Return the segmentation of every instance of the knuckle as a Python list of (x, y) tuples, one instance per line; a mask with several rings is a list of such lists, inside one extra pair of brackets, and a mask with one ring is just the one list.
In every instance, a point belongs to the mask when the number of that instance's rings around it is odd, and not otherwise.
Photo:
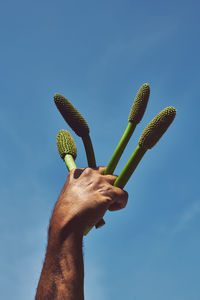
[(86, 175), (88, 175), (92, 174), (93, 171), (92, 168), (86, 168), (84, 171), (85, 176)]
[(129, 196), (127, 191), (123, 191), (124, 193), (124, 198), (127, 202), (128, 199), (128, 195)]
[(100, 166), (95, 169), (95, 171), (96, 169), (99, 173), (103, 175), (106, 168), (107, 167)]
[(123, 199), (123, 200), (127, 200), (128, 198), (128, 193), (125, 191), (119, 188), (117, 192), (118, 192), (119, 197)]
[(69, 173), (69, 177), (74, 177), (75, 171), (77, 169), (72, 169)]
[(105, 180), (104, 176), (97, 173), (94, 173), (93, 176), (94, 184), (95, 182), (96, 186), (103, 190), (106, 190), (107, 188), (107, 182)]
[(107, 181), (112, 183), (113, 185), (115, 181), (117, 177), (118, 176), (110, 175), (106, 175), (106, 178), (104, 178), (108, 180)]
[(112, 202), (112, 198), (108, 196), (104, 196), (106, 197), (103, 197), (102, 203), (106, 208), (109, 207), (109, 206)]

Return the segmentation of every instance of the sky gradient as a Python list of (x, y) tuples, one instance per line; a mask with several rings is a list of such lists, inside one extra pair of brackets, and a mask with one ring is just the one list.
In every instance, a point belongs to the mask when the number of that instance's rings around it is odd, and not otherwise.
[[(199, 175), (199, 95), (200, 37), (199, 14), (200, 6), (199, 1), (132, 1), (128, 0), (108, 1), (51, 1), (0, 0), (1, 74), (0, 86), (1, 90), (0, 127), (1, 141), (0, 153), (1, 157), (0, 179), (1, 197), (0, 224), (1, 237), (0, 258), (1, 274), (0, 287), (2, 299), (28, 300), (33, 299), (44, 259), (48, 225), (53, 207), (67, 176), (67, 169), (57, 153), (56, 136), (60, 129), (69, 129), (53, 103), (53, 95), (60, 92), (75, 105), (87, 120), (90, 128), (98, 165), (106, 165), (127, 125), (129, 111), (136, 93), (143, 83), (148, 82), (151, 88), (150, 100), (144, 118), (138, 126), (116, 170), (116, 175), (120, 172), (136, 146), (142, 130), (154, 116), (167, 106), (174, 106), (177, 110), (176, 119), (162, 139), (152, 150), (148, 151), (125, 188), (129, 194), (129, 203), (123, 211), (105, 214), (106, 225), (102, 229), (90, 231), (84, 242), (85, 280), (85, 300), (127, 300), (200, 300), (200, 242), (199, 238), (200, 218)], [(86, 159), (82, 143), (73, 133), (78, 150), (77, 167), (86, 167)]]

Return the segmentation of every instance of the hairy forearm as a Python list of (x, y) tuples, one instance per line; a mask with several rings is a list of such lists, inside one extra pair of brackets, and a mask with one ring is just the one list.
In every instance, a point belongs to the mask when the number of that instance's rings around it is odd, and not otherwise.
[(83, 279), (84, 275), (83, 266), (82, 243), (82, 236), (72, 233), (61, 243), (52, 242), (48, 244), (47, 251), (43, 268), (37, 290), (36, 296), (35, 300), (59, 300), (63, 299), (72, 300), (84, 300), (83, 285)]

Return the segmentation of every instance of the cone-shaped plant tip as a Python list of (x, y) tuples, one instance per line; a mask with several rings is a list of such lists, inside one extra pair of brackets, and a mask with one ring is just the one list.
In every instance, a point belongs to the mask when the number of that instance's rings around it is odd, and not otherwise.
[(128, 120), (129, 122), (133, 122), (134, 124), (138, 124), (141, 120), (145, 112), (149, 98), (150, 92), (150, 88), (149, 84), (146, 83), (142, 85), (137, 94), (135, 98), (132, 106), (130, 111)]
[(59, 94), (55, 94), (54, 97), (54, 101), (58, 109), (65, 120), (68, 124), (74, 131), (78, 136), (83, 137), (88, 136), (89, 134), (89, 129), (88, 125), (86, 121), (80, 113), (72, 104), (72, 103), (63, 96)]
[(64, 160), (66, 154), (72, 155), (75, 161), (77, 155), (77, 151), (75, 143), (70, 133), (67, 131), (63, 129), (64, 130), (60, 130), (57, 136), (57, 145), (58, 151), (60, 155), (60, 157)]
[(89, 133), (89, 127), (86, 121), (80, 113), (72, 104), (72, 103), (63, 96), (59, 94), (55, 94), (54, 96), (54, 100), (57, 107), (63, 117), (70, 127), (74, 130), (76, 134), (82, 138), (84, 145), (86, 153), (88, 164), (88, 166), (94, 168), (96, 167), (96, 163), (94, 151), (91, 139)]
[(142, 134), (139, 141), (139, 145), (138, 145), (133, 153), (122, 171), (117, 178), (114, 183), (114, 187), (115, 186), (122, 188), (125, 186), (133, 172), (134, 172), (139, 163), (148, 149), (151, 149), (159, 140), (166, 131), (175, 118), (176, 113), (176, 109), (172, 107), (167, 107), (162, 111), (147, 125)]
[(139, 141), (139, 146), (146, 149), (151, 149), (159, 140), (166, 131), (170, 125), (173, 121), (176, 115), (176, 109), (173, 107), (167, 107), (162, 111), (147, 125), (142, 134)]
[(145, 112), (149, 98), (150, 92), (150, 86), (146, 83), (141, 86), (141, 87), (136, 95), (130, 111), (128, 121), (129, 121), (125, 131), (114, 152), (111, 158), (105, 171), (105, 174), (113, 174), (114, 171), (132, 135), (137, 125), (141, 120)]

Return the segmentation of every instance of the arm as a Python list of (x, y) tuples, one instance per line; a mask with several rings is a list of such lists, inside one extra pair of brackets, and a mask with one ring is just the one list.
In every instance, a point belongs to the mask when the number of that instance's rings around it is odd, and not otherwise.
[(36, 294), (36, 300), (84, 300), (83, 284), (84, 274), (82, 248), (83, 233), (88, 228), (96, 224), (103, 216), (107, 209), (112, 210), (119, 210), (126, 206), (128, 196), (126, 192), (117, 187), (112, 186), (117, 176), (109, 175), (103, 175), (105, 168), (99, 168), (98, 170), (88, 169), (74, 169), (69, 174), (66, 182), (55, 206), (50, 223), (47, 249), (45, 259)]

